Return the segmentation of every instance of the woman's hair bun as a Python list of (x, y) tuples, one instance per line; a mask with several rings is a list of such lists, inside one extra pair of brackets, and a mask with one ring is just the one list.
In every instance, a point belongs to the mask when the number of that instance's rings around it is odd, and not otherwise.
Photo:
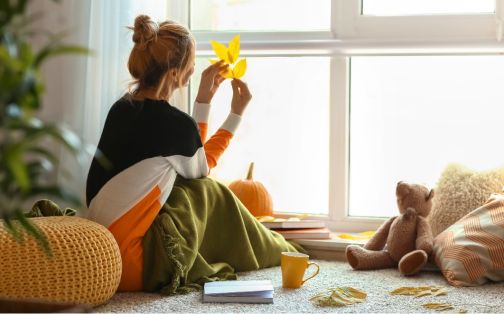
[(158, 24), (152, 21), (149, 16), (145, 15), (140, 15), (135, 18), (134, 28), (130, 28), (134, 31), (133, 37), (133, 41), (135, 44), (143, 46), (154, 40), (156, 40), (157, 36)]

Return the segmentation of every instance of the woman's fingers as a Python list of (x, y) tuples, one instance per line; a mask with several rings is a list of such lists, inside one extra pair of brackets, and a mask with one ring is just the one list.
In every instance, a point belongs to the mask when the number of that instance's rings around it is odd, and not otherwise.
[(219, 73), (224, 70), (228, 67), (228, 64), (224, 63), (224, 61), (223, 60), (219, 60), (219, 61), (209, 66), (206, 70), (206, 72), (212, 75)]
[(239, 79), (233, 79), (232, 82), (232, 86), (234, 91), (238, 92), (239, 90), (239, 94), (242, 96), (248, 97), (252, 95), (251, 94), (247, 84)]

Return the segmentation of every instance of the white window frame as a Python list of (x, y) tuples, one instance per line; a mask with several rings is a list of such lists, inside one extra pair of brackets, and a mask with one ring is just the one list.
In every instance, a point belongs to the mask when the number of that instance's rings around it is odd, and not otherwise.
[[(375, 229), (383, 222), (384, 218), (361, 218), (348, 216), (349, 148), (349, 57), (360, 55), (409, 55), (480, 54), (489, 54), (504, 53), (504, 44), (501, 40), (502, 34), (502, 19), (504, 8), (504, 0), (496, 0), (496, 14), (439, 16), (378, 17), (361, 15), (361, 0), (331, 0), (331, 30), (326, 32), (241, 32), (241, 53), (244, 57), (255, 56), (325, 56), (330, 57), (330, 71), (331, 83), (330, 102), (329, 185), (328, 216), (310, 216), (310, 218), (325, 220), (328, 227), (332, 230), (351, 232)], [(191, 31), (197, 40), (197, 57), (210, 57), (214, 55), (209, 42), (214, 39), (226, 43), (236, 32), (223, 32)], [(184, 22), (189, 25), (189, 4), (184, 7), (186, 14)], [(467, 30), (461, 33), (461, 29)]]

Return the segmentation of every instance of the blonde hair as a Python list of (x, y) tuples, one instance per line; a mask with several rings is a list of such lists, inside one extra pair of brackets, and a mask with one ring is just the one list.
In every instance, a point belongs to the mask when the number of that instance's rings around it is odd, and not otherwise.
[(183, 78), (190, 68), (191, 57), (194, 55), (195, 45), (194, 39), (190, 32), (184, 26), (172, 21), (167, 21), (159, 23), (153, 22), (148, 15), (138, 15), (135, 20), (134, 26), (128, 28), (134, 31), (132, 39), (135, 44), (130, 54), (128, 62), (128, 69), (134, 79), (129, 88), (134, 92), (140, 89), (157, 88), (169, 70), (174, 69), (178, 69), (177, 86), (181, 88)]

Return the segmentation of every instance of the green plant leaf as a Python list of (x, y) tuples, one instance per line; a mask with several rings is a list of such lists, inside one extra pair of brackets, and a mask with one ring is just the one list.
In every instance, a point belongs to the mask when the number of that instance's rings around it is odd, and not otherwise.
[(22, 191), (26, 193), (30, 190), (30, 179), (28, 175), (28, 170), (26, 166), (22, 157), (22, 147), (18, 144), (17, 144), (10, 147), (6, 152), (5, 156), (4, 156), (7, 168), (12, 174)]
[(8, 232), (10, 232), (16, 241), (22, 242), (23, 241), (23, 237), (21, 232), (18, 229), (16, 225), (12, 223), (12, 219), (11, 215), (8, 215), (4, 214), (3, 217), (3, 223), (5, 226)]
[(47, 254), (51, 257), (52, 254), (49, 243), (45, 234), (35, 225), (30, 222), (21, 211), (19, 211), (19, 210), (15, 212), (15, 216), (21, 225), (30, 235), (34, 237), (40, 246), (45, 252)]
[(51, 162), (53, 165), (57, 165), (59, 162), (55, 155), (46, 149), (39, 147), (30, 147), (26, 149), (26, 151), (27, 153), (32, 154), (38, 157), (42, 157), (47, 160)]
[(80, 46), (72, 45), (62, 45), (56, 46), (48, 45), (39, 51), (35, 58), (34, 65), (35, 68), (38, 68), (47, 58), (65, 54), (81, 54), (85, 55), (91, 52), (89, 49)]

